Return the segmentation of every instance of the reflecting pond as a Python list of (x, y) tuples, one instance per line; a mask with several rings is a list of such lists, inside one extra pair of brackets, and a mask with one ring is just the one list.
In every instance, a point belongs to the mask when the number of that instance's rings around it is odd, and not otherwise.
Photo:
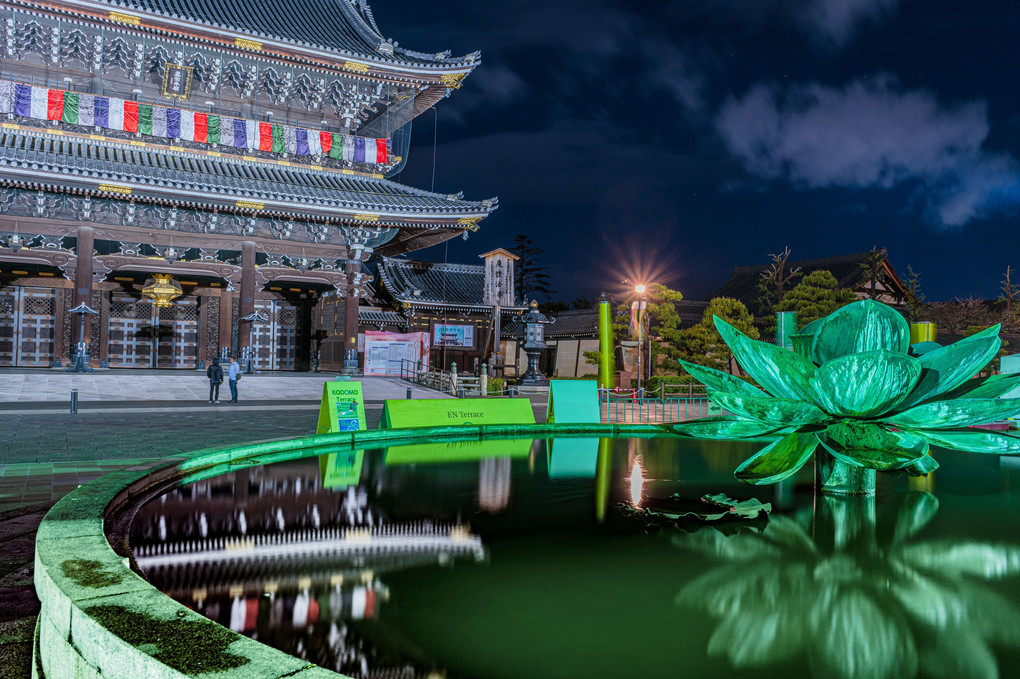
[[(557, 438), (423, 444), (334, 454), (242, 469), (173, 489), (144, 505), (133, 520), (130, 543), (139, 568), (158, 588), (221, 624), (312, 662), (354, 677), (643, 677), (728, 675), (750, 669), (756, 676), (879, 677), (1008, 676), (1020, 660), (1020, 494), (1020, 459), (936, 451), (942, 467), (929, 477), (881, 476), (875, 499), (833, 498), (814, 494), (810, 464), (796, 478), (769, 488), (736, 483), (731, 471), (759, 447), (758, 443), (656, 439)], [(651, 522), (645, 512), (719, 512), (698, 499), (715, 493), (772, 504), (770, 517)]]

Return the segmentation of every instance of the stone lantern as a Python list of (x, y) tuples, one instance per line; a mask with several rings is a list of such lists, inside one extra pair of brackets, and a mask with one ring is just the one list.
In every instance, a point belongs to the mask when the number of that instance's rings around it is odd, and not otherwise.
[(544, 342), (544, 326), (555, 322), (555, 319), (550, 319), (539, 311), (537, 301), (531, 301), (530, 310), (517, 318), (525, 324), (525, 335), (523, 348), (528, 357), (528, 369), (520, 379), (520, 384), (531, 386), (543, 386), (548, 385), (548, 378), (539, 370), (538, 363), (541, 352), (548, 347)]

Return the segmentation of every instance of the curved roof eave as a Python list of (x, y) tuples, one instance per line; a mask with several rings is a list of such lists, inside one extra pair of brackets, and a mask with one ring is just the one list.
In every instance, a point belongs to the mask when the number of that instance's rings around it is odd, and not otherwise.
[[(226, 25), (235, 22), (229, 15), (242, 1), (198, 0), (193, 4), (205, 8), (208, 17), (184, 16), (168, 8), (182, 6), (170, 0), (130, 0), (132, 4), (119, 0), (15, 0), (16, 5), (70, 12), (119, 24), (134, 25), (133, 18), (146, 28), (183, 34), (187, 37), (203, 39), (195, 31), (213, 31), (228, 38), (242, 41), (256, 38), (261, 50), (268, 46), (295, 52), (303, 52), (335, 61), (352, 59), (367, 62), (361, 66), (375, 67), (381, 71), (393, 71), (421, 77), (455, 74), (467, 75), (480, 63), (479, 52), (473, 52), (460, 57), (448, 57), (446, 52), (433, 55), (394, 47), (392, 42), (383, 38), (375, 27), (343, 0), (310, 0), (339, 11), (345, 31), (339, 30), (330, 35), (345, 34), (349, 41), (301, 32), (302, 28), (290, 19), (295, 14), (284, 11), (287, 20), (275, 21), (274, 26), (284, 25), (291, 29), (291, 35), (266, 33), (260, 26)], [(259, 4), (266, 16), (253, 13), (261, 19), (272, 23), (275, 15), (288, 0), (273, 0)], [(307, 3), (298, 8), (302, 14), (310, 11)], [(333, 44), (323, 44), (332, 40)]]

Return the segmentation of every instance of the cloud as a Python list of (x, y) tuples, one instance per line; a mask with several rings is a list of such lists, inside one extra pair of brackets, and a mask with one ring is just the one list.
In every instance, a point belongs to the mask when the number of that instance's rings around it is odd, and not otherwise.
[(923, 90), (905, 91), (894, 77), (882, 75), (853, 81), (841, 89), (815, 83), (782, 89), (776, 86), (757, 85), (741, 96), (725, 103), (716, 117), (716, 129), (730, 153), (743, 162), (745, 169), (760, 179), (786, 181), (799, 188), (891, 189), (895, 187), (917, 187), (927, 218), (937, 225), (955, 228), (1014, 202), (1020, 178), (1015, 162), (1008, 156), (986, 152), (981, 147), (989, 132), (985, 103), (976, 101), (953, 106), (940, 105), (934, 94)]
[(811, 0), (794, 12), (801, 26), (818, 43), (833, 47), (841, 47), (852, 39), (861, 25), (867, 22), (876, 23), (895, 13), (898, 8), (899, 0)]

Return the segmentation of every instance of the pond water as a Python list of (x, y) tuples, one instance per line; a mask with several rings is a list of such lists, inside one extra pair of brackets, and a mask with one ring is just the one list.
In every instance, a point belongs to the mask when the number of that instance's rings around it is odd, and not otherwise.
[[(755, 676), (904, 677), (1010, 676), (1020, 661), (1020, 459), (934, 450), (942, 468), (926, 479), (880, 475), (877, 498), (829, 498), (814, 494), (810, 465), (796, 478), (775, 486), (751, 487), (734, 481), (731, 470), (763, 444), (658, 439), (563, 438), (425, 444), (335, 454), (247, 468), (172, 489), (141, 507), (132, 524), (130, 542), (138, 566), (154, 585), (179, 601), (224, 625), (321, 666), (355, 677), (614, 677), (725, 676), (752, 670)], [(640, 511), (714, 509), (698, 499), (708, 493), (772, 503), (768, 519), (681, 520), (650, 525)]]

